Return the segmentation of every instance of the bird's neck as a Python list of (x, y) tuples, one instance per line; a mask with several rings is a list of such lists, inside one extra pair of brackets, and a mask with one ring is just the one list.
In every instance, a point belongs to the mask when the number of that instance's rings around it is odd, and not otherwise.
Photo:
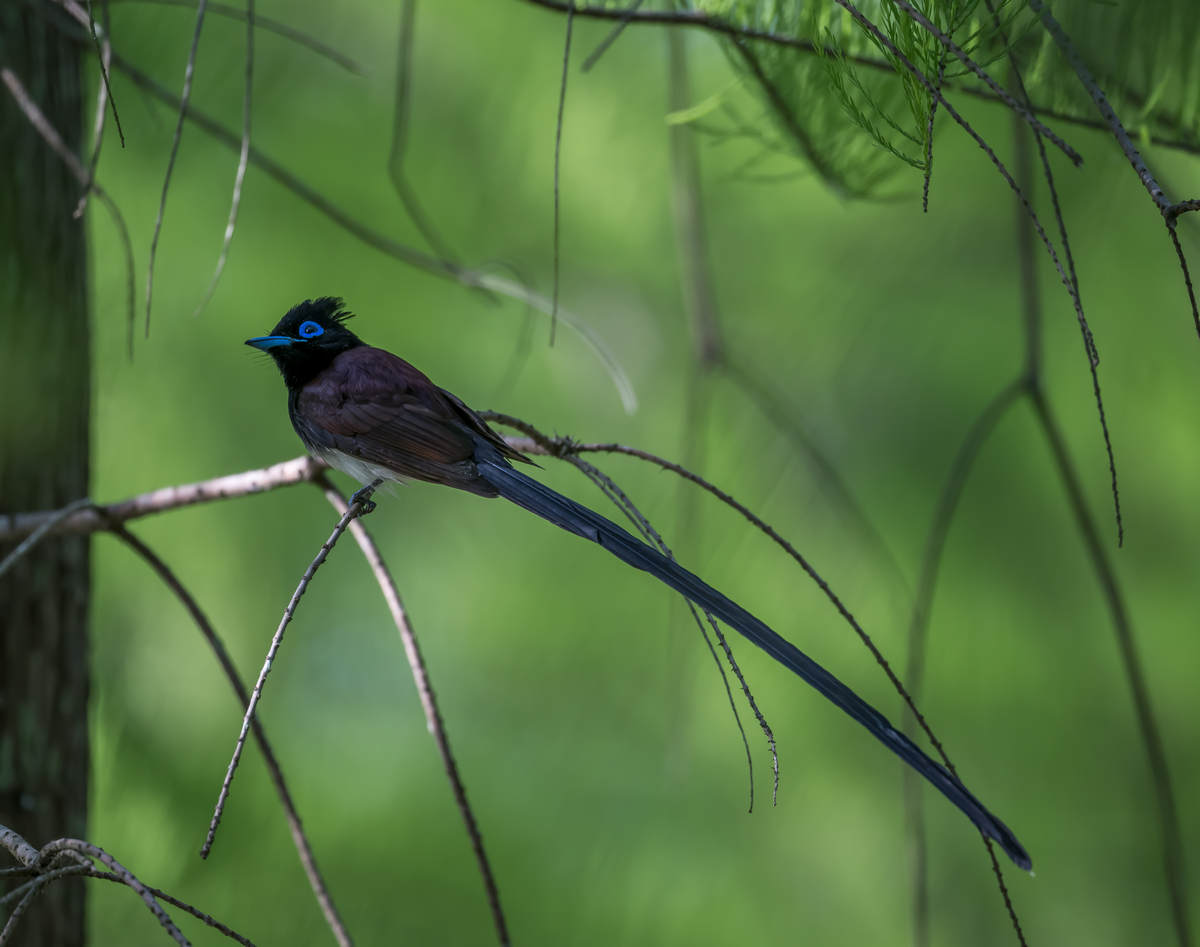
[(310, 349), (294, 349), (287, 353), (286, 357), (279, 360), (279, 368), (289, 392), (293, 395), (314, 379), (332, 363), (337, 356), (356, 346), (348, 346), (347, 348), (335, 351), (315, 347)]

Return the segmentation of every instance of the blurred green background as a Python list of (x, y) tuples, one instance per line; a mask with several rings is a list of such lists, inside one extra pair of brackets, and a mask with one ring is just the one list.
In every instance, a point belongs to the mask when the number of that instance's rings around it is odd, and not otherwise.
[[(344, 295), (364, 339), (403, 355), (477, 409), (496, 408), (576, 439), (623, 442), (693, 463), (793, 540), (901, 669), (914, 584), (937, 495), (967, 427), (1021, 365), (1021, 329), (1012, 196), (984, 156), (949, 124), (939, 140), (928, 215), (920, 212), (920, 175), (904, 170), (888, 188), (899, 200), (844, 202), (784, 157), (769, 161), (770, 182), (740, 172), (755, 143), (700, 140), (712, 273), (725, 343), (835, 462), (888, 549), (870, 540), (788, 436), (721, 375), (700, 382), (711, 411), (702, 432), (684, 424), (693, 362), (671, 212), (664, 33), (630, 28), (590, 73), (570, 72), (562, 145), (562, 301), (604, 340), (634, 382), (640, 408), (627, 415), (599, 361), (567, 331), (549, 348), (547, 319), (405, 266), (360, 243), (252, 167), (228, 266), (210, 306), (194, 318), (220, 248), (237, 155), (186, 128), (159, 243), (151, 333), (126, 357), (124, 255), (107, 218), (92, 213), (96, 369), (94, 497), (101, 501), (270, 464), (300, 453), (274, 366), (241, 345), (306, 296)], [(748, 815), (745, 757), (712, 659), (668, 591), (593, 548), (506, 504), (418, 485), (384, 496), (368, 522), (399, 582), (424, 651), (518, 944), (911, 943), (911, 853), (903, 816), (901, 766), (845, 717), (755, 649), (731, 641), (780, 745), (779, 805), (770, 806), (770, 758), (750, 716), (757, 808)], [(1034, 857), (1036, 879), (1009, 870), (1012, 899), (1032, 943), (1153, 944), (1172, 941), (1151, 783), (1108, 615), (1044, 442), (1024, 402), (1007, 414), (981, 455), (951, 530), (934, 606), (922, 707), (971, 788), (1015, 829)], [(1073, 310), (1040, 252), (1047, 382), (1138, 633), (1193, 861), (1200, 833), (1197, 705), (1200, 509), (1195, 500), (1200, 353), (1175, 259), (1156, 213), (1107, 134), (1069, 129), (1085, 168), (1056, 159), (1116, 451), (1128, 539), (1117, 551), (1106, 464)], [(349, 540), (318, 574), (286, 639), (260, 708), (339, 910), (359, 944), (482, 944), (495, 942), (480, 881), (383, 600)], [(90, 838), (150, 882), (203, 908), (261, 944), (330, 943), (256, 749), (247, 752), (211, 859), (197, 856), (242, 712), (188, 616), (145, 566), (110, 538), (95, 538), (95, 772)], [(521, 2), (438, 1), (419, 8), (407, 173), (439, 230), (464, 261), (550, 289), (554, 128), (565, 21)], [(256, 4), (360, 60), (360, 77), (260, 31), (254, 77), (254, 143), (341, 207), (399, 241), (421, 247), (387, 175), (399, 11), (390, 4), (275, 3)], [(153, 517), (134, 526), (192, 589), (251, 680), (293, 587), (337, 519), (315, 488), (299, 487)], [(601, 459), (685, 562), (837, 673), (895, 720), (901, 703), (870, 656), (802, 571), (728, 509), (631, 459)], [(988, 860), (969, 822), (926, 789), (933, 944), (1014, 943)], [(175, 117), (116, 74), (113, 84), (129, 146), (108, 138), (98, 173), (133, 229), (139, 295)], [(195, 17), (185, 9), (121, 2), (111, 11), (117, 48), (177, 92)], [(237, 129), (240, 121), (244, 26), (210, 15), (199, 47), (194, 103)], [(96, 944), (158, 944), (164, 935), (129, 891), (93, 884), (90, 919)], [(711, 38), (688, 36), (694, 101), (721, 92), (758, 115)], [(1184, 197), (1200, 191), (1195, 158), (1152, 151), (1157, 167)], [(567, 466), (546, 460), (544, 480), (601, 509), (602, 496)], [(1003, 110), (968, 100), (964, 113), (1007, 148), (1011, 122)], [(576, 63), (609, 29), (582, 19), (575, 24)], [(225, 941), (177, 916), (195, 944)], [(1180, 231), (1194, 260), (1200, 244), (1189, 220)]]

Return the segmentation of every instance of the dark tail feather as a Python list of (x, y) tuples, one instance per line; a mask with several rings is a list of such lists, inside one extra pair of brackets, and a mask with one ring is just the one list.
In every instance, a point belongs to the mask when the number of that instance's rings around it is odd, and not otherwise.
[(622, 561), (654, 576), (724, 622), (802, 678), (860, 724), (946, 796), (987, 836), (997, 841), (1016, 865), (1027, 870), (1031, 867), (1030, 857), (1009, 829), (991, 813), (947, 769), (931, 759), (909, 739), (891, 726), (888, 720), (843, 683), (753, 615), (685, 569), (607, 519), (515, 470), (499, 456), (479, 458), (479, 475), (496, 489), (500, 496), (570, 532), (599, 544)]

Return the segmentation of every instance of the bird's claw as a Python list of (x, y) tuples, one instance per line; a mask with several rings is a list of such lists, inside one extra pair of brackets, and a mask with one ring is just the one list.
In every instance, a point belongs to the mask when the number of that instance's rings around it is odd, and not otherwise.
[(376, 480), (372, 483), (364, 486), (358, 490), (350, 497), (349, 505), (352, 509), (357, 504), (360, 508), (358, 516), (364, 516), (373, 512), (377, 504), (370, 498), (382, 481)]

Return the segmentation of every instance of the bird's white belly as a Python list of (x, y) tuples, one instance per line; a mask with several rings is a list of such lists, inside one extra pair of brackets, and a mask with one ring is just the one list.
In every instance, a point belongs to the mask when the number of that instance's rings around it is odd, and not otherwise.
[(402, 484), (410, 482), (410, 478), (404, 477), (387, 467), (357, 458), (337, 450), (312, 450), (313, 455), (338, 470), (347, 474), (365, 486), (377, 480)]

